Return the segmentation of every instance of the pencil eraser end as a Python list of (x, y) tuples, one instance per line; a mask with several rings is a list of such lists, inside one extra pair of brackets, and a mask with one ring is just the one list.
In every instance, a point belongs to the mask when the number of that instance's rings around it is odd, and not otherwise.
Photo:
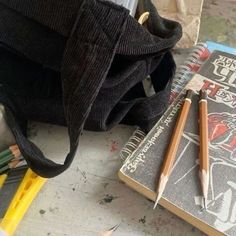
[(203, 99), (207, 99), (207, 94), (206, 90), (201, 89), (199, 93), (200, 93), (200, 98)]
[(194, 91), (190, 89), (188, 89), (186, 94), (186, 98), (191, 100), (194, 94)]

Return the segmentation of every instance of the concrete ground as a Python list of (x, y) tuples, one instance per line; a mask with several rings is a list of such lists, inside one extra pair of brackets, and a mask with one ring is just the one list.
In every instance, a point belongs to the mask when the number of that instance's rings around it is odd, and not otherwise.
[[(15, 236), (96, 236), (100, 232), (110, 228), (117, 224), (121, 224), (113, 236), (198, 236), (205, 235), (191, 225), (187, 223), (161, 207), (154, 211), (152, 210), (153, 204), (142, 196), (129, 188), (119, 181), (117, 176), (117, 172), (121, 165), (121, 161), (119, 157), (119, 152), (134, 130), (132, 127), (123, 126), (119, 126), (106, 133), (85, 132), (81, 138), (80, 146), (74, 162), (71, 169), (57, 178), (49, 180), (32, 205), (17, 230)], [(228, 44), (232, 46), (236, 46), (236, 1), (224, 0), (205, 0), (203, 11), (199, 41), (204, 41), (208, 39)], [(31, 127), (31, 137), (43, 150), (48, 156), (58, 161), (63, 159), (68, 147), (68, 142), (65, 128), (42, 124), (33, 124)]]
[(233, 47), (236, 47), (236, 0), (223, 0), (225, 1), (217, 0), (204, 0), (203, 10), (201, 20), (201, 25), (200, 30), (199, 41), (211, 40), (216, 41), (220, 43), (226, 44)]

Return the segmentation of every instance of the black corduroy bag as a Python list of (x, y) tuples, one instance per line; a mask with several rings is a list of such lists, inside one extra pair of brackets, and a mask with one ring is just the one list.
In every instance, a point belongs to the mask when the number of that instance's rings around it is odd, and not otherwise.
[[(140, 1), (141, 11), (149, 11), (150, 15), (146, 27), (139, 25), (137, 21), (129, 15), (127, 10), (112, 3), (100, 0), (47, 0), (43, 1), (33, 0), (0, 0), (0, 102), (5, 106), (7, 122), (16, 139), (18, 145), (30, 168), (38, 174), (44, 177), (53, 177), (61, 173), (69, 167), (73, 159), (78, 146), (79, 137), (83, 128), (96, 131), (107, 130), (120, 123), (138, 126), (147, 131), (151, 128), (166, 110), (169, 98), (171, 83), (175, 70), (175, 64), (170, 51), (181, 37), (181, 27), (178, 23), (161, 18), (149, 0)], [(36, 146), (26, 138), (25, 127), (27, 119), (63, 125), (67, 125), (70, 141), (70, 150), (63, 164), (58, 164), (46, 158)], [(146, 97), (142, 82), (148, 76), (150, 76), (155, 92), (154, 96)]]

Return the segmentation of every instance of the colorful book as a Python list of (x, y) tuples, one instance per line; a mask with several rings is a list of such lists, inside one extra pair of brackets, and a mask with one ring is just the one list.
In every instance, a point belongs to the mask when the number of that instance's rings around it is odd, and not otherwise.
[(210, 52), (214, 52), (212, 51), (217, 50), (225, 52), (236, 55), (236, 48), (233, 48), (229, 46), (222, 44), (211, 41), (206, 41), (206, 46), (209, 51)]
[(138, 0), (110, 0), (113, 2), (126, 8), (130, 11), (130, 15), (134, 17), (135, 15), (138, 3)]
[(207, 60), (211, 53), (215, 50), (217, 50), (230, 53), (231, 54), (236, 55), (236, 48), (233, 48), (226, 45), (221, 44), (211, 41), (206, 41), (206, 43), (200, 43), (195, 46), (190, 54), (186, 59), (183, 65), (182, 65), (178, 68), (177, 69), (176, 74), (174, 78), (172, 88), (170, 100), (170, 103), (174, 101), (174, 100), (178, 95), (191, 79), (195, 73), (199, 70), (202, 64)]
[(210, 54), (210, 52), (207, 47), (208, 46), (204, 43), (199, 43), (199, 44), (195, 46), (190, 54), (182, 65), (178, 67), (174, 78), (173, 80), (170, 99), (170, 104), (175, 100), (178, 95), (191, 79), (195, 73), (199, 70), (202, 64), (206, 61)]
[(208, 195), (207, 210), (203, 209), (203, 203), (200, 182), (198, 175), (199, 170), (198, 159), (199, 146), (198, 133), (198, 99), (196, 95), (193, 101), (190, 112), (172, 172), (162, 198), (159, 203), (172, 212), (198, 228), (209, 235), (236, 235), (236, 127), (236, 56), (231, 54), (219, 51), (214, 51), (193, 77), (184, 89), (172, 103), (167, 111), (160, 120), (147, 135), (138, 147), (126, 161), (119, 172), (119, 178), (128, 185), (148, 198), (154, 201), (156, 197), (156, 187), (164, 155), (185, 93), (185, 89), (190, 88), (197, 92), (204, 87), (208, 94), (208, 110), (210, 158), (210, 186)]
[[(201, 66), (209, 57), (211, 53), (215, 50), (226, 52), (230, 52), (232, 54), (236, 55), (236, 49), (222, 44), (211, 41), (206, 41), (206, 43), (199, 43), (194, 47), (192, 51), (181, 66), (177, 68), (176, 74), (173, 81), (170, 98), (169, 103), (170, 104), (176, 99), (179, 94), (191, 79), (195, 73), (197, 73)], [(123, 161), (130, 157), (131, 155), (137, 148), (146, 135), (141, 129), (137, 129), (132, 135), (124, 147), (121, 151), (120, 154), (122, 161)]]
[[(201, 64), (209, 57), (210, 53), (205, 43), (199, 43), (192, 51), (185, 61), (184, 64), (177, 68), (176, 74), (173, 80), (173, 81), (170, 98), (169, 103), (171, 104), (186, 85), (192, 77), (199, 69)], [(124, 161), (132, 155), (132, 154), (137, 148), (146, 135), (147, 134), (138, 128), (139, 129), (135, 130), (126, 144), (122, 149), (120, 153), (121, 160)], [(148, 84), (147, 87), (150, 87), (150, 84)]]

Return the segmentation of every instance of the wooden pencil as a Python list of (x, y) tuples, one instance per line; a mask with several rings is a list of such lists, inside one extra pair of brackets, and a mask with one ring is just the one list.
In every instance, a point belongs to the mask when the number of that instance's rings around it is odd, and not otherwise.
[(1, 152), (0, 153), (0, 158), (5, 157), (3, 156), (7, 156), (11, 154), (12, 154), (13, 151), (18, 149), (18, 146), (17, 145), (13, 145), (11, 146), (7, 149)]
[(161, 173), (157, 189), (157, 197), (153, 209), (155, 209), (163, 193), (169, 177), (171, 173), (180, 141), (183, 133), (184, 128), (190, 108), (192, 101), (192, 97), (194, 92), (191, 90), (187, 90), (185, 99), (184, 100), (180, 114), (178, 117), (171, 139), (171, 140), (166, 152), (164, 162), (162, 166)]
[(16, 160), (12, 161), (6, 165), (0, 168), (0, 174), (1, 174), (7, 171), (16, 167), (21, 161), (22, 160)]
[(207, 98), (207, 94), (205, 90), (201, 90), (200, 92), (199, 111), (199, 146), (200, 144), (199, 150), (200, 168), (199, 173), (199, 177), (200, 177), (203, 196), (205, 208), (207, 207), (207, 203), (206, 205), (208, 192), (209, 182), (209, 160), (208, 139), (208, 117)]
[(12, 160), (19, 157), (21, 154), (19, 149), (15, 149), (14, 151), (13, 149), (9, 155), (2, 156), (0, 159), (0, 167), (7, 164)]
[(0, 189), (2, 188), (8, 176), (5, 172), (10, 169), (15, 168), (21, 162), (23, 161), (19, 160), (18, 159), (18, 158), (21, 154), (17, 145), (12, 145), (7, 149), (1, 152), (0, 153)]

